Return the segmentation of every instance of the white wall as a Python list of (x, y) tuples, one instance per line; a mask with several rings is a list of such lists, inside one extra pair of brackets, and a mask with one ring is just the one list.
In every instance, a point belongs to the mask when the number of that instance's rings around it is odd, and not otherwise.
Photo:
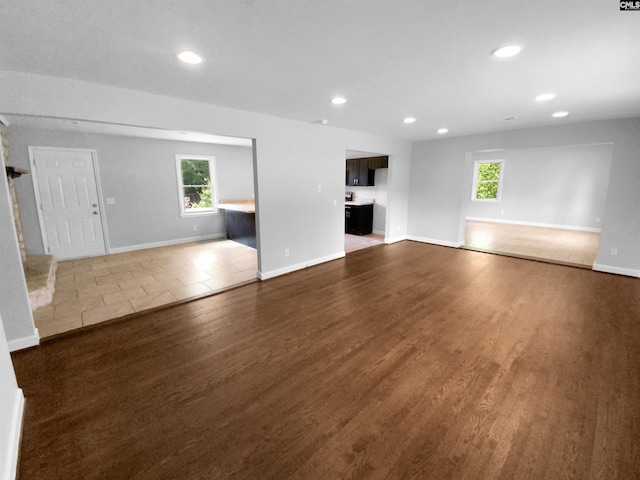
[[(8, 186), (4, 170), (4, 160), (0, 154), (0, 166), (3, 172), (0, 179), (0, 314), (3, 319), (4, 333), (9, 341), (11, 349), (23, 348), (37, 344), (39, 340), (38, 332), (35, 327), (28, 297), (25, 277), (21, 259)], [(16, 180), (24, 180), (24, 176)]]
[[(16, 472), (19, 442), (24, 404), (23, 392), (18, 387), (12, 362), (10, 356), (4, 329), (0, 327), (0, 480), (13, 480), (16, 476)], [(0, 324), (4, 323), (0, 316)]]
[[(573, 227), (599, 230), (604, 211), (613, 147), (610, 143), (596, 145), (576, 145), (506, 150), (491, 152), (474, 152), (471, 156), (471, 161), (504, 159), (501, 197), (499, 202), (472, 201), (472, 187), (469, 185), (465, 216), (505, 221), (525, 222), (563, 227)], [(466, 165), (467, 170), (473, 169), (473, 161)]]
[[(263, 278), (300, 268), (317, 262), (340, 257), (344, 251), (344, 215), (343, 204), (345, 151), (351, 150), (389, 153), (390, 159), (388, 178), (388, 206), (385, 232), (390, 241), (403, 238), (407, 227), (407, 209), (411, 142), (392, 139), (315, 124), (300, 122), (156, 95), (66, 79), (13, 72), (1, 71), (0, 76), (1, 93), (0, 112), (11, 114), (41, 115), (209, 133), (255, 139), (255, 165), (259, 263), (258, 267)], [(286, 247), (291, 255), (284, 257)], [(322, 192), (318, 193), (318, 185), (322, 185)], [(10, 276), (0, 271), (0, 277)]]
[[(467, 167), (470, 163), (470, 152), (494, 149), (525, 149), (603, 143), (613, 144), (607, 197), (602, 218), (601, 240), (594, 268), (617, 273), (640, 276), (640, 217), (637, 213), (640, 199), (640, 118), (579, 123), (470, 136), (441, 139), (414, 143), (410, 182), (409, 235), (416, 238), (431, 239), (441, 243), (459, 244), (464, 238), (463, 217), (471, 186), (472, 174)], [(618, 256), (611, 255), (611, 248), (618, 248)]]
[[(120, 249), (128, 247), (209, 235), (225, 235), (224, 214), (181, 218), (178, 201), (175, 154), (209, 155), (216, 157), (219, 199), (251, 198), (253, 194), (253, 165), (251, 148), (143, 138), (77, 133), (10, 126), (7, 131), (14, 166), (29, 169), (28, 146), (42, 146), (96, 149), (97, 155), (110, 247)], [(44, 254), (41, 234), (37, 214), (32, 179), (25, 175), (17, 184), (18, 199), (22, 214), (28, 253), (33, 254)], [(105, 197), (115, 198), (116, 204), (106, 205)], [(198, 230), (194, 232), (193, 226), (197, 226)]]

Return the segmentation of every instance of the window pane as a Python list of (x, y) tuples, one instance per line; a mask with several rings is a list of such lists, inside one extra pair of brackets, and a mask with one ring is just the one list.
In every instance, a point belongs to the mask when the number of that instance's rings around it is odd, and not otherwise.
[(496, 199), (497, 197), (498, 186), (498, 182), (478, 182), (476, 194), (476, 199)]
[(498, 181), (500, 174), (500, 163), (480, 163), (478, 170), (478, 181)]
[(211, 188), (207, 186), (208, 187), (184, 187), (184, 201), (185, 211), (192, 211), (196, 209), (208, 209), (212, 208)]
[(209, 160), (195, 160), (183, 159), (181, 164), (182, 168), (182, 175), (183, 185), (208, 185), (211, 177), (209, 170)]

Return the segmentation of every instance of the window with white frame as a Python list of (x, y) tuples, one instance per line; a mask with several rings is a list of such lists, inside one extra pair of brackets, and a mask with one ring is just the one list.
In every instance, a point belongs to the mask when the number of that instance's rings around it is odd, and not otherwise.
[(199, 215), (206, 214), (213, 214), (217, 213), (217, 183), (215, 173), (215, 158), (207, 156), (187, 155), (176, 155), (176, 164), (178, 184), (178, 191), (181, 216)]
[(479, 161), (474, 161), (474, 178), (472, 196), (472, 201), (500, 201), (502, 181), (504, 174), (504, 160), (497, 160)]

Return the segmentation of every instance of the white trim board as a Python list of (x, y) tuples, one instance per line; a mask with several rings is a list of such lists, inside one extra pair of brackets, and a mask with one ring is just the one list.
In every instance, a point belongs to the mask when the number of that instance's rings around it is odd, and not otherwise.
[(495, 223), (506, 224), (519, 225), (550, 228), (567, 230), (580, 231), (599, 233), (601, 232), (601, 228), (587, 227), (573, 226), (554, 224), (521, 221), (497, 219), (477, 217), (465, 217), (465, 221), (471, 221)]
[(38, 329), (34, 328), (33, 334), (28, 336), (6, 341), (10, 352), (12, 352), (20, 350), (39, 345), (40, 339)]
[(345, 252), (343, 251), (330, 255), (313, 259), (306, 262), (303, 262), (267, 272), (258, 271), (257, 273), (260, 280), (265, 280), (310, 267), (327, 262), (345, 257)]
[(226, 238), (227, 234), (223, 233), (212, 234), (195, 237), (190, 237), (151, 243), (134, 245), (123, 247), (117, 247), (111, 248), (109, 252), (110, 254), (121, 253), (138, 250), (148, 249), (193, 242), (217, 239)]
[(406, 240), (410, 240), (423, 243), (426, 243), (455, 248), (458, 248), (465, 244), (462, 242), (454, 242), (443, 240), (428, 238), (408, 235)]
[(385, 237), (384, 242), (386, 244), (391, 244), (406, 240), (407, 240), (407, 236), (405, 235), (401, 235), (401, 236), (389, 238), (390, 237)]
[(595, 271), (609, 273), (628, 276), (640, 278), (640, 270), (631, 269), (600, 264), (594, 262), (593, 269)]
[(24, 397), (22, 389), (17, 389), (14, 402), (14, 406), (11, 417), (11, 424), (9, 434), (7, 438), (8, 440), (7, 451), (0, 453), (0, 465), (5, 464), (1, 472), (0, 470), (0, 480), (15, 480), (17, 477), (17, 468), (24, 413)]

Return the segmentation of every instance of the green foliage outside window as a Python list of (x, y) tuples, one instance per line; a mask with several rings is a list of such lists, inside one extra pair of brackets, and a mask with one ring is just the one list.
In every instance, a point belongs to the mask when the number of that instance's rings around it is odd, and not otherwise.
[(184, 190), (185, 210), (200, 209), (209, 209), (213, 207), (212, 199), (212, 195), (210, 177), (211, 179), (210, 165), (208, 160), (201, 160), (183, 159), (181, 162), (182, 178)]
[(480, 163), (478, 166), (476, 192), (476, 199), (497, 199), (501, 165), (500, 161), (495, 163)]

